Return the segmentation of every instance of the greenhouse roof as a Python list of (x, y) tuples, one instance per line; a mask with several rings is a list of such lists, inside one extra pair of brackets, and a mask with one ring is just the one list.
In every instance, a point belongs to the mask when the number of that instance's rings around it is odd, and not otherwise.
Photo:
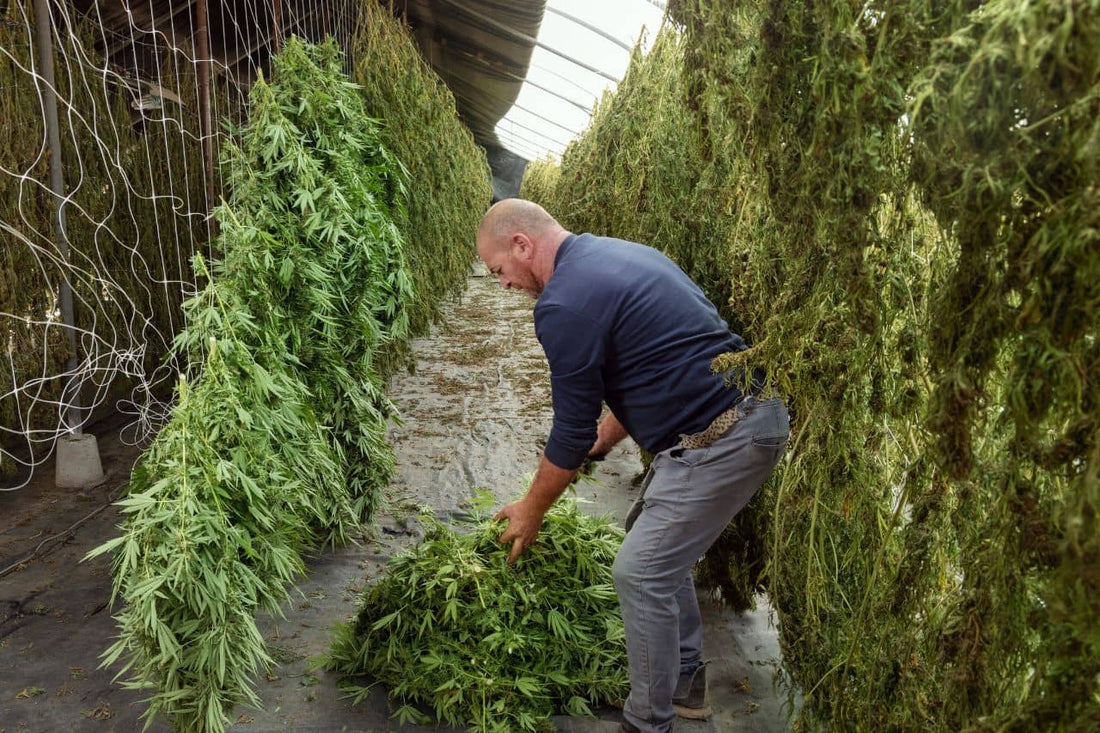
[(548, 0), (526, 75), (513, 106), (499, 119), (495, 131), (503, 146), (530, 160), (538, 157), (559, 156), (568, 142), (587, 126), (592, 108), (605, 89), (614, 89), (626, 71), (634, 44), (641, 41), (646, 48), (661, 25), (664, 13), (664, 0)]
[[(195, 0), (152, 0), (140, 3), (110, 3), (99, 0), (75, 0), (74, 5), (96, 21), (103, 31), (101, 44), (115, 66), (147, 79), (158, 76), (155, 50), (166, 37), (172, 45), (194, 49), (195, 58), (201, 58), (199, 26), (205, 12), (210, 56), (216, 68), (215, 76), (230, 78), (247, 87), (256, 76), (268, 69), (273, 37), (296, 34), (314, 42), (332, 33), (345, 47), (355, 28), (355, 0), (232, 0), (202, 3)], [(402, 0), (391, 3), (395, 13), (405, 16), (424, 55), (454, 93), (458, 109), (480, 144), (496, 145), (495, 125), (512, 105), (524, 80), (547, 0)]]
[[(648, 26), (650, 39), (664, 16), (664, 0), (605, 0), (597, 4), (585, 0), (392, 0), (394, 12), (405, 17), (424, 56), (451, 89), (459, 112), (479, 143), (487, 148), (495, 173), (517, 166), (521, 175), (523, 161), (561, 153), (569, 140), (587, 126), (591, 110), (605, 88), (613, 87), (626, 71), (631, 49)], [(156, 50), (166, 37), (171, 44), (193, 49), (200, 58), (198, 26), (204, 10), (216, 79), (234, 79), (244, 88), (268, 69), (273, 37), (296, 34), (313, 41), (334, 34), (345, 47), (353, 31), (358, 0), (228, 0), (218, 3), (189, 0), (152, 0), (140, 3), (110, 3), (99, 0), (74, 0), (73, 5), (96, 20), (103, 29), (102, 46), (114, 65), (145, 79), (158, 77)], [(504, 177), (517, 177), (514, 170)]]

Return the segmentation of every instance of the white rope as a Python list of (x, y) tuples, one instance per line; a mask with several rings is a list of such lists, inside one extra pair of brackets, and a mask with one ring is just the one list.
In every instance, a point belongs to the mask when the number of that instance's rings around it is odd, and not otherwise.
[[(32, 134), (37, 139), (19, 141), (29, 152), (14, 169), (0, 164), (0, 174), (14, 198), (14, 208), (0, 220), (0, 236), (33, 264), (26, 281), (47, 284), (47, 290), (32, 301), (48, 304), (35, 312), (0, 312), (0, 327), (7, 364), (0, 356), (0, 402), (10, 406), (14, 417), (0, 426), (0, 436), (20, 443), (11, 450), (0, 447), (0, 460), (18, 470), (16, 479), (0, 490), (11, 491), (27, 486), (39, 466), (51, 459), (57, 437), (74, 428), (63, 420), (67, 407), (60, 387), (71, 382), (81, 388), (81, 427), (104, 406), (118, 409), (131, 419), (120, 434), (126, 443), (145, 444), (170, 416), (171, 406), (157, 396), (169, 393), (176, 380), (178, 364), (150, 363), (149, 354), (165, 353), (183, 325), (176, 304), (196, 291), (189, 263), (205, 238), (206, 205), (197, 109), (181, 107), (180, 98), (198, 99), (197, 75), (191, 72), (191, 89), (182, 88), (196, 63), (190, 43), (195, 28), (179, 39), (175, 22), (192, 24), (191, 13), (180, 14), (177, 21), (143, 28), (137, 19), (138, 3), (117, 4), (127, 22), (118, 32), (104, 26), (103, 4), (93, 3), (85, 24), (66, 3), (51, 1), (53, 50), (58, 88), (70, 90), (65, 95), (47, 87), (36, 66), (30, 0), (12, 0), (5, 28), (19, 26), (24, 47), (0, 48), (19, 84), (33, 90), (39, 101), (39, 125), (14, 125), (4, 134)], [(246, 51), (270, 35), (271, 11), (250, 0), (239, 17), (227, 17), (222, 3), (210, 3), (210, 26), (221, 23), (225, 30), (222, 49), (211, 48), (213, 136), (223, 135), (218, 121), (244, 112), (246, 95), (226, 65), (232, 46)], [(68, 263), (63, 260), (52, 229), (38, 220), (38, 201), (52, 201), (46, 177), (48, 154), (43, 104), (46, 94), (56, 95), (66, 163), (62, 205), (71, 225)], [(60, 321), (56, 292), (62, 272), (71, 280), (78, 325), (72, 329), (79, 341), (75, 368), (57, 368), (55, 354), (69, 329)], [(76, 33), (77, 26), (95, 27), (102, 48), (118, 48), (125, 67), (98, 61)], [(135, 108), (136, 121), (117, 114), (113, 102), (121, 92)], [(246, 55), (238, 66), (244, 76), (254, 77), (254, 59)], [(134, 387), (118, 398), (117, 379), (130, 379)], [(134, 123), (144, 131), (132, 137), (121, 132)]]

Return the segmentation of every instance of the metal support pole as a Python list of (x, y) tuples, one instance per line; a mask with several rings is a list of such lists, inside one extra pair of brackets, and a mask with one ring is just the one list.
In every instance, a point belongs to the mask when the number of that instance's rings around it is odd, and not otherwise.
[(196, 29), (195, 46), (199, 95), (200, 129), (201, 152), (203, 157), (207, 207), (207, 224), (211, 247), (215, 234), (215, 225), (212, 214), (216, 199), (214, 178), (213, 139), (213, 124), (210, 93), (211, 85), (211, 59), (209, 47), (207, 0), (196, 0)]
[(80, 384), (76, 376), (78, 366), (76, 329), (74, 316), (72, 291), (68, 273), (69, 251), (64, 203), (65, 195), (61, 146), (52, 40), (52, 20), (47, 0), (35, 0), (34, 7), (40, 73), (46, 87), (43, 98), (50, 158), (50, 189), (53, 195), (55, 236), (63, 265), (59, 296), (63, 323), (66, 329), (70, 354), (65, 367), (70, 376), (63, 392), (62, 399), (66, 406), (69, 433), (81, 434)]
[(276, 54), (281, 50), (282, 27), (282, 0), (273, 0), (273, 32), (272, 53)]

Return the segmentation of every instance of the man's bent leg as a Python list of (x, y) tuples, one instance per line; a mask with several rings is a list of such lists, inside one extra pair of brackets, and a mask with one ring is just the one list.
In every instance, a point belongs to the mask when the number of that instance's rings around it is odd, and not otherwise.
[(693, 578), (689, 571), (676, 594), (676, 600), (678, 608), (680, 665), (679, 676), (689, 674), (702, 665), (702, 621)]
[(671, 699), (681, 670), (681, 610), (690, 624), (698, 607), (681, 609), (678, 600), (685, 583), (691, 583), (690, 569), (767, 478), (782, 452), (787, 423), (786, 410), (779, 400), (748, 404), (740, 421), (709, 448), (687, 450), (677, 447), (656, 455), (643, 500), (643, 509), (628, 532), (614, 564), (613, 574), (623, 614), (632, 689), (623, 712), (627, 720), (647, 733), (666, 733), (676, 716)]
[(646, 509), (640, 516), (624, 540), (613, 566), (613, 576), (623, 615), (631, 683), (631, 691), (624, 707), (624, 717), (645, 733), (666, 733), (676, 716), (671, 702), (679, 671), (678, 609), (675, 596), (691, 563), (668, 564), (657, 559), (668, 554), (666, 535), (653, 510)]

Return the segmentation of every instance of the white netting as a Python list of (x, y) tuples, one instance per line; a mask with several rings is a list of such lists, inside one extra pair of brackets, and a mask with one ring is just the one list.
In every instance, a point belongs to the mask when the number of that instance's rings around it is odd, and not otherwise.
[[(197, 289), (189, 261), (196, 252), (208, 253), (211, 243), (209, 208), (219, 200), (222, 188), (216, 159), (225, 121), (240, 122), (251, 82), (266, 69), (274, 40), (294, 33), (314, 42), (332, 34), (346, 49), (355, 25), (355, 2), (256, 0), (207, 4), (205, 34), (199, 31), (203, 7), (194, 2), (110, 3), (43, 1), (49, 19), (49, 44), (39, 42), (35, 4), (29, 0), (9, 0), (0, 5), (0, 322), (4, 346), (0, 364), (0, 489), (21, 489), (52, 454), (57, 438), (116, 410), (128, 416), (123, 440), (144, 441), (166, 421), (179, 365), (166, 360), (173, 339), (182, 327), (179, 304)], [(56, 101), (63, 195), (52, 195), (49, 97)], [(40, 55), (44, 48), (53, 62), (54, 85), (50, 86)], [(66, 286), (72, 294), (71, 316), (63, 306)], [(204, 124), (203, 88), (208, 89), (209, 113)], [(63, 230), (56, 224), (58, 207), (64, 222)]]

